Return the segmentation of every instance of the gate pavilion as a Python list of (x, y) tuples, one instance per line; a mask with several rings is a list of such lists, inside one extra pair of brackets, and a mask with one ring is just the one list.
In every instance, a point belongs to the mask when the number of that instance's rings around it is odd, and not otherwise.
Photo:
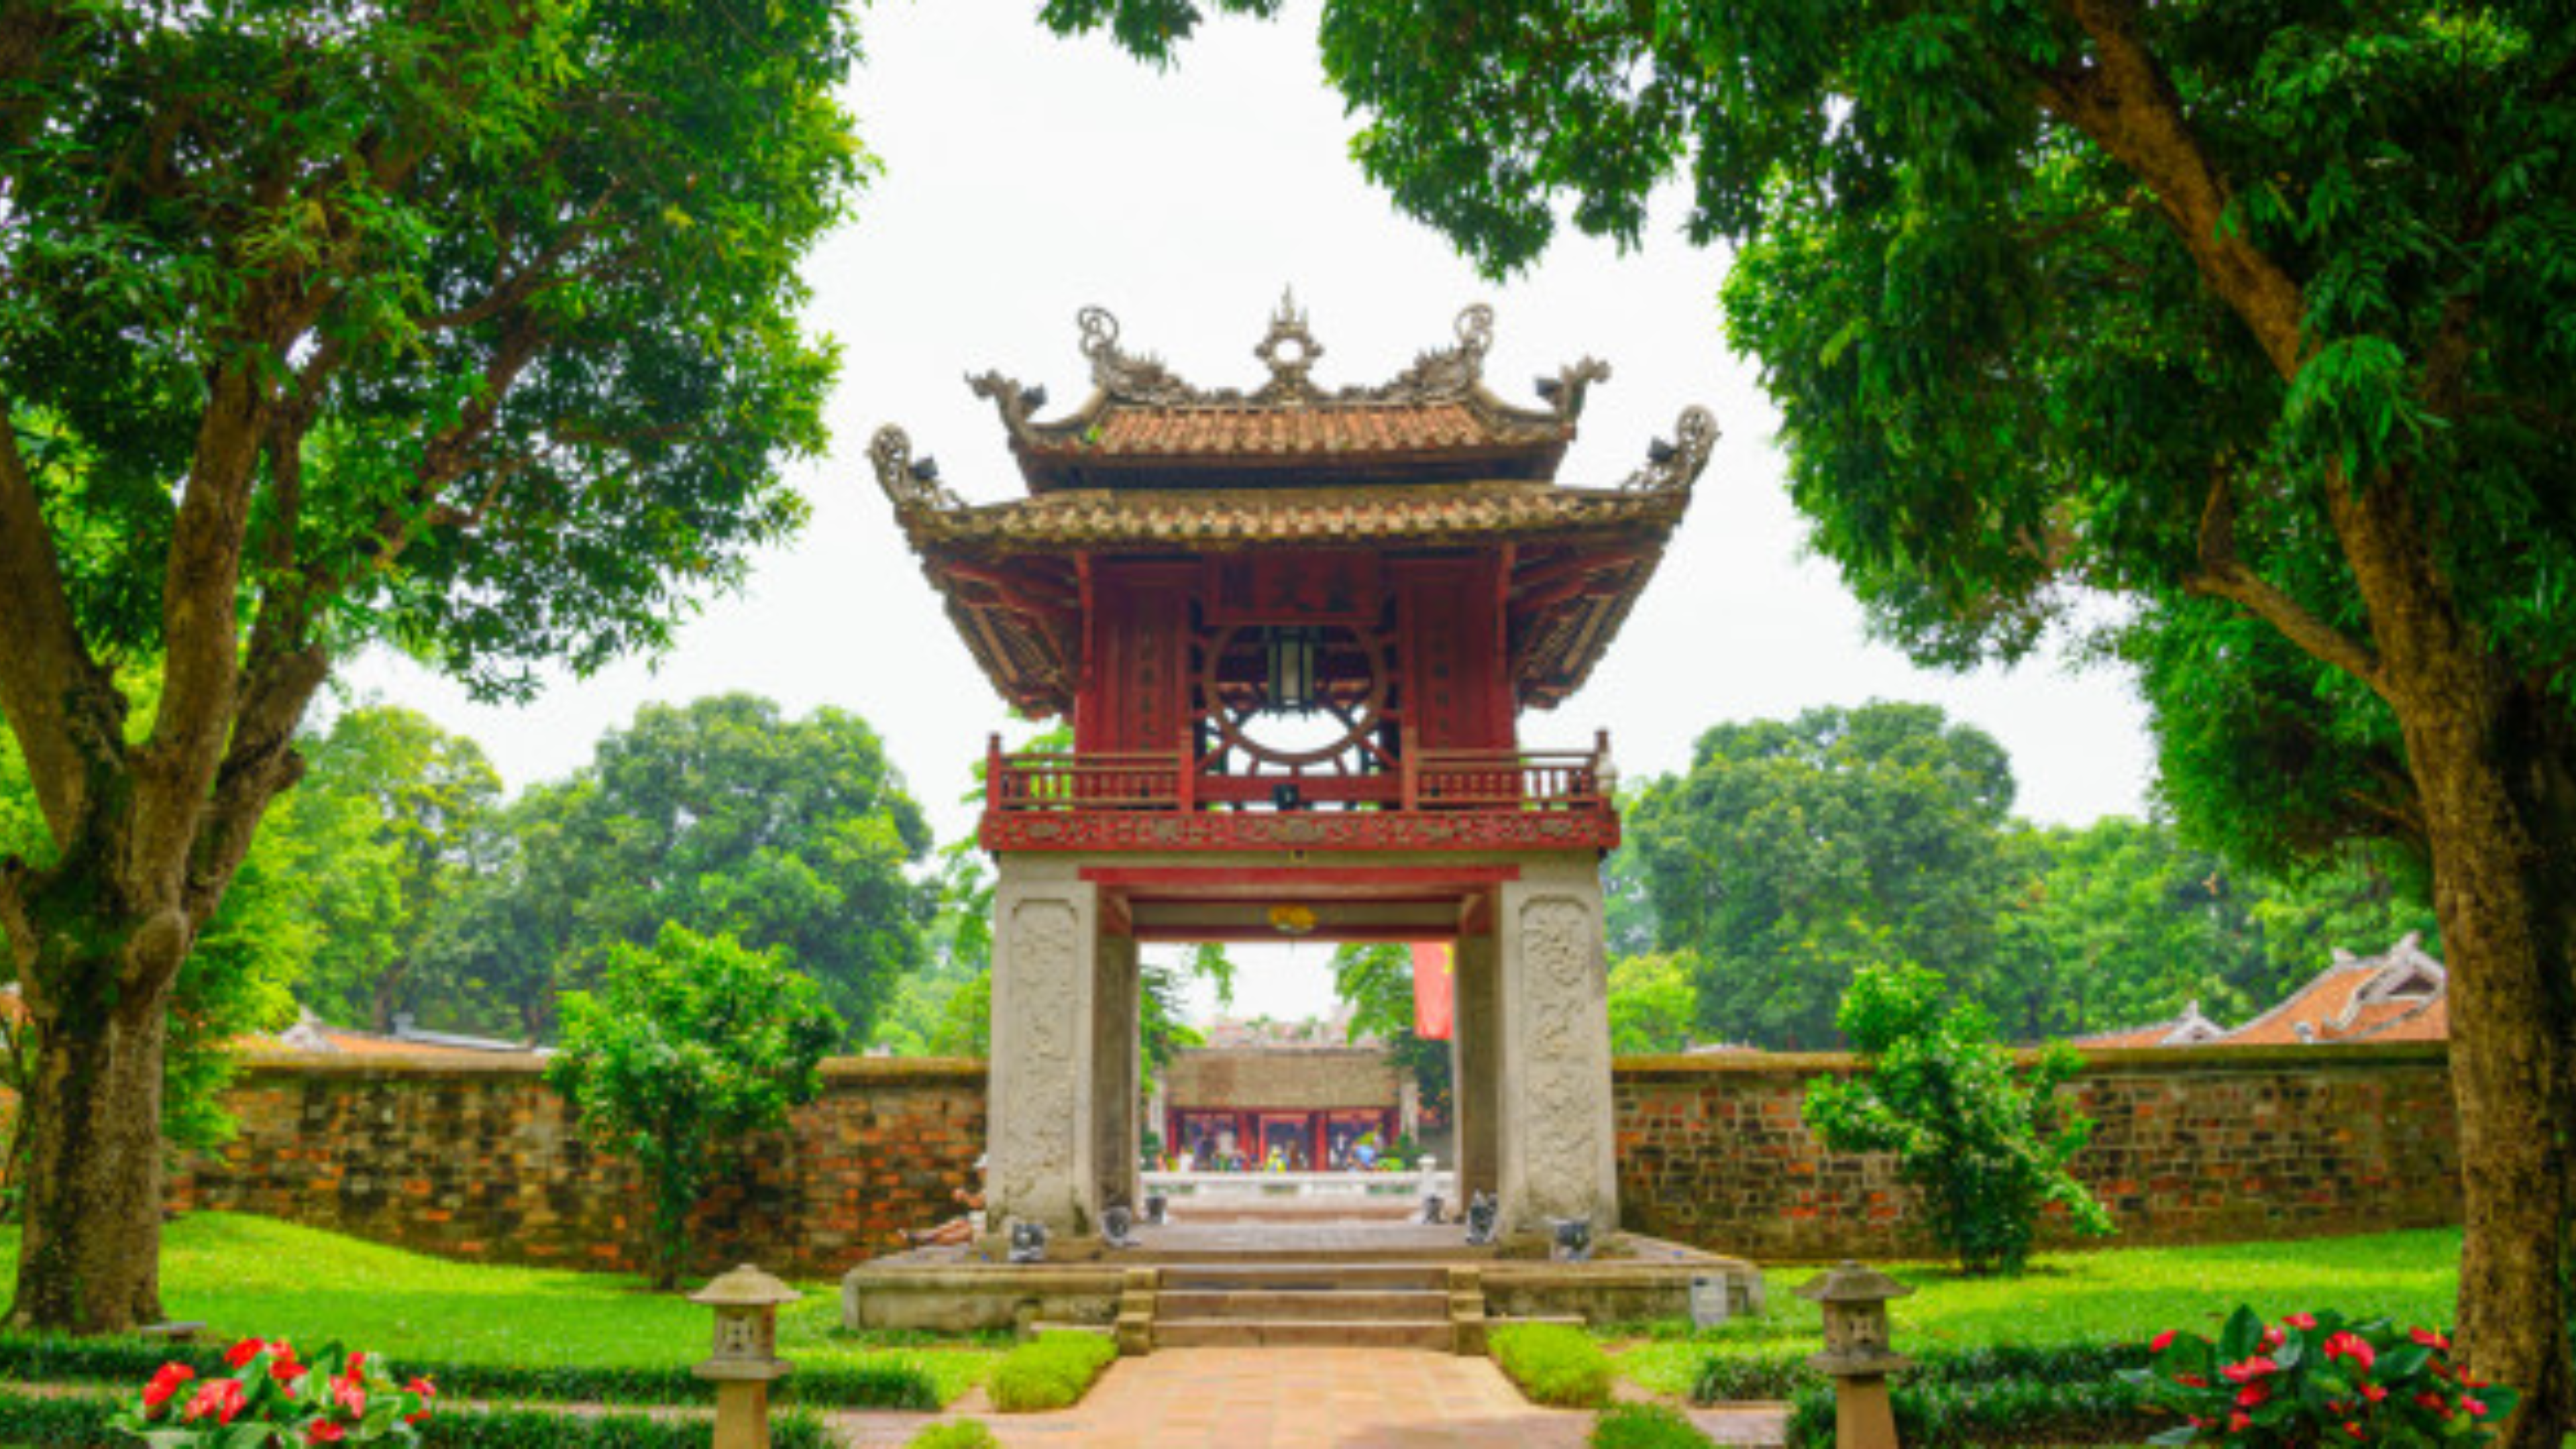
[(1550, 1217), (1617, 1226), (1600, 858), (1620, 837), (1605, 735), (1579, 749), (1524, 749), (1519, 711), (1555, 707), (1582, 685), (1650, 577), (1717, 437), (1713, 419), (1694, 406), (1637, 471), (1612, 487), (1562, 487), (1554, 477), (1602, 364), (1587, 358), (1537, 382), (1538, 407), (1509, 405), (1484, 385), (1492, 312), (1479, 304), (1458, 318), (1454, 339), (1381, 386), (1324, 391), (1308, 375), (1323, 351), (1289, 299), (1255, 351), (1270, 375), (1255, 391), (1203, 390), (1120, 345), (1116, 320), (1094, 308), (1078, 319), (1094, 390), (1072, 413), (1042, 421), (1046, 392), (991, 372), (968, 380), (997, 409), (1029, 496), (983, 507), (964, 504), (892, 426), (871, 442), (874, 471), (961, 638), (1007, 703), (1030, 716), (1071, 718), (1070, 753), (989, 754), (980, 842), (996, 859), (987, 1183), (989, 1222), (1040, 1221), (1062, 1236), (1096, 1233), (1105, 1207), (1139, 1202), (1138, 943), (1161, 941), (1453, 941), (1460, 1191), (1496, 1191), (1506, 1233), (1538, 1232)]

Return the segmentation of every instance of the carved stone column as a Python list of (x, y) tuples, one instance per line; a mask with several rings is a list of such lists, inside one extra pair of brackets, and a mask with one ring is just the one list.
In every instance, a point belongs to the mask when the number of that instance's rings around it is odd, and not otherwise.
[(1502, 1056), (1498, 1148), (1502, 1226), (1506, 1232), (1544, 1232), (1548, 1218), (1589, 1218), (1596, 1233), (1606, 1234), (1618, 1227), (1603, 908), (1597, 862), (1586, 856), (1524, 865), (1520, 879), (1501, 886), (1497, 928)]
[(997, 1235), (1014, 1219), (1043, 1223), (1056, 1235), (1086, 1235), (1096, 1230), (1100, 1205), (1095, 1120), (1095, 1003), (1099, 986), (1097, 893), (1069, 860), (1005, 855), (1000, 858), (994, 908), (988, 1113), (987, 1222)]
[(1093, 1016), (1095, 1162), (1098, 1175), (1097, 1202), (1102, 1209), (1121, 1203), (1133, 1211), (1141, 1207), (1139, 1144), (1137, 1114), (1140, 1085), (1140, 981), (1137, 943), (1130, 937), (1103, 937), (1097, 951)]
[(1459, 937), (1453, 952), (1453, 1018), (1452, 1027), (1454, 1126), (1459, 1210), (1479, 1191), (1496, 1192), (1500, 1184), (1497, 1146), (1501, 1124), (1499, 1088), (1505, 1046), (1499, 1013), (1495, 936)]

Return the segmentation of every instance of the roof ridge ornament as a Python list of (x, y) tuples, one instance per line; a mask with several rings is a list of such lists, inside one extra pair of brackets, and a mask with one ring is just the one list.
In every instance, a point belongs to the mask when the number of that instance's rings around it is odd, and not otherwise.
[(1271, 318), (1268, 331), (1252, 352), (1272, 372), (1271, 380), (1251, 397), (1252, 402), (1297, 405), (1319, 400), (1322, 396), (1309, 375), (1313, 365), (1326, 351), (1309, 330), (1307, 315), (1296, 306), (1292, 288), (1284, 288), (1279, 309)]
[(1076, 317), (1082, 336), (1080, 351), (1091, 360), (1093, 382), (1100, 391), (1112, 398), (1152, 406), (1171, 406), (1206, 401), (1206, 395), (1172, 372), (1157, 356), (1128, 354), (1116, 345), (1121, 329), (1114, 315), (1100, 306), (1085, 306)]
[(934, 459), (928, 456), (913, 460), (908, 435), (898, 426), (891, 424), (881, 427), (872, 439), (868, 452), (878, 483), (900, 513), (930, 510), (957, 512), (967, 507), (960, 498), (937, 482), (938, 470)]
[(1704, 407), (1693, 405), (1681, 412), (1673, 440), (1653, 439), (1648, 448), (1648, 462), (1618, 485), (1621, 491), (1658, 493), (1689, 492), (1705, 467), (1720, 433), (1713, 415)]

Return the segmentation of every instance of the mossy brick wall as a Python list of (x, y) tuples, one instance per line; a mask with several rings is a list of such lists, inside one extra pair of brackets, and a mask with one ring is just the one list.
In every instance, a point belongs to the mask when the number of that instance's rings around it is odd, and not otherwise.
[[(175, 1207), (257, 1213), (455, 1257), (591, 1268), (633, 1268), (650, 1204), (634, 1167), (587, 1144), (533, 1062), (429, 1055), (395, 1058), (252, 1057), (227, 1098), (241, 1132), (224, 1150), (181, 1163), (172, 1184)], [(959, 1212), (951, 1193), (974, 1184), (984, 1136), (985, 1075), (981, 1062), (851, 1059), (826, 1063), (822, 1097), (796, 1112), (787, 1131), (743, 1144), (741, 1175), (709, 1200), (699, 1219), (702, 1268), (751, 1261), (783, 1274), (834, 1275), (890, 1245), (898, 1229), (923, 1227)]]
[[(2433, 1044), (2379, 1047), (2203, 1048), (2095, 1052), (2065, 1092), (2098, 1126), (2075, 1169), (2115, 1217), (2123, 1244), (2256, 1240), (2451, 1224), (2460, 1221), (2459, 1157), (2445, 1046)], [(1932, 1251), (1890, 1157), (1827, 1153), (1801, 1119), (1805, 1082), (1821, 1074), (1851, 1071), (1850, 1057), (1748, 1055), (1630, 1059), (1618, 1063), (1615, 1087), (1622, 1214), (1627, 1228), (1764, 1260), (1891, 1256)]]

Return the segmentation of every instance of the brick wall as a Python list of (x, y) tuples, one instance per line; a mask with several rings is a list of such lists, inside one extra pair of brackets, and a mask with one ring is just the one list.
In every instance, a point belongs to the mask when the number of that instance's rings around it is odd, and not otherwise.
[[(588, 1149), (530, 1063), (456, 1057), (384, 1059), (255, 1058), (230, 1097), (243, 1132), (223, 1153), (185, 1163), (173, 1182), (177, 1205), (267, 1214), (451, 1255), (523, 1262), (629, 1267), (646, 1201), (631, 1167)], [(2070, 1092), (2100, 1126), (2078, 1167), (2134, 1243), (2262, 1239), (2457, 1222), (2458, 1156), (2444, 1048), (2433, 1046), (2098, 1051)], [(1763, 1260), (1892, 1255), (1926, 1248), (1889, 1161), (1823, 1152), (1800, 1121), (1807, 1079), (1851, 1067), (1843, 1057), (1722, 1056), (1622, 1060), (1615, 1070), (1620, 1182), (1627, 1227)], [(749, 1178), (720, 1192), (703, 1217), (704, 1267), (749, 1260), (797, 1274), (833, 1274), (891, 1243), (893, 1232), (948, 1216), (950, 1192), (971, 1183), (985, 1128), (981, 1063), (869, 1060), (827, 1063), (825, 1093), (778, 1140), (751, 1144)]]
[[(591, 1267), (631, 1267), (650, 1204), (631, 1165), (590, 1148), (531, 1062), (450, 1055), (390, 1058), (252, 1058), (228, 1098), (242, 1131), (222, 1152), (182, 1163), (171, 1185), (176, 1206), (263, 1214), (452, 1256)], [(774, 1271), (829, 1276), (890, 1245), (896, 1229), (923, 1226), (957, 1212), (949, 1194), (973, 1183), (984, 1136), (984, 1070), (980, 1062), (855, 1059), (826, 1063), (824, 1092), (776, 1140), (747, 1143), (745, 1174), (716, 1193), (701, 1215), (702, 1268), (753, 1260)]]
[[(2074, 1164), (2131, 1244), (2265, 1239), (2448, 1224), (2460, 1221), (2457, 1135), (2443, 1045), (2194, 1049), (2090, 1052), (2087, 1070), (2064, 1090), (2097, 1125), (2093, 1142)], [(1848, 1057), (1751, 1055), (1634, 1059), (1619, 1062), (1615, 1082), (1621, 1203), (1628, 1228), (1765, 1260), (1888, 1256), (1929, 1247), (1889, 1158), (1826, 1153), (1801, 1122), (1804, 1082), (1820, 1073), (1850, 1070)]]

